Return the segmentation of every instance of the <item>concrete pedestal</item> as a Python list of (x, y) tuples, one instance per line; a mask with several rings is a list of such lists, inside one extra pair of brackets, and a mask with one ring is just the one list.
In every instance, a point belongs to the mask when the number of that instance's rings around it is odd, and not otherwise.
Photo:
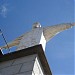
[(14, 52), (10, 54), (4, 55), (0, 58), (0, 75), (52, 75), (52, 74), (47, 61), (43, 50), (42, 51), (42, 46), (40, 45), (36, 45), (38, 46), (34, 46), (29, 48)]

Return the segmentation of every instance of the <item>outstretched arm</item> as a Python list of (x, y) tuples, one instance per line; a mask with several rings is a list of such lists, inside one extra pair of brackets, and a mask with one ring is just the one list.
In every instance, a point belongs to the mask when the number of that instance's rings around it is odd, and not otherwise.
[(46, 41), (48, 41), (54, 36), (58, 33), (62, 31), (70, 28), (74, 26), (75, 26), (75, 23), (65, 23), (61, 24), (50, 26), (44, 28), (44, 34)]
[[(21, 36), (17, 38), (14, 41), (7, 43), (7, 45), (0, 47), (2, 51), (2, 49), (8, 49), (8, 48), (11, 48), (12, 46), (15, 46), (18, 45), (20, 43), (20, 41), (24, 35)], [(8, 45), (8, 46), (7, 46)]]

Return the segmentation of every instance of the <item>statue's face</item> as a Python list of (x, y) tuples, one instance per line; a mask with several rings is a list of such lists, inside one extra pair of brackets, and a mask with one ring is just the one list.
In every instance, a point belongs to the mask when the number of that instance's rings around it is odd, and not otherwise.
[(37, 22), (33, 24), (33, 28), (40, 28), (41, 26), (39, 22)]

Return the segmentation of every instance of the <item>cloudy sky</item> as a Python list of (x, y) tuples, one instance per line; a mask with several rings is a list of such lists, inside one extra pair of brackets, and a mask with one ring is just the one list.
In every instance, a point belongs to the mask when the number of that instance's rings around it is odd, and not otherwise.
[[(9, 42), (26, 32), (32, 29), (32, 24), (37, 21), (41, 23), (42, 27), (49, 26), (57, 24), (65, 23), (74, 22), (74, 3), (75, 1), (73, 0), (0, 0), (0, 29), (2, 29), (4, 35), (7, 41), (8, 42)], [(64, 31), (59, 34), (49, 41), (46, 46), (46, 51), (45, 53), (53, 75), (74, 75), (74, 28), (71, 28), (71, 29)], [(0, 36), (0, 46), (4, 45), (5, 43), (1, 35)], [(12, 48), (11, 50), (13, 51)], [(8, 51), (3, 51), (6, 52)]]

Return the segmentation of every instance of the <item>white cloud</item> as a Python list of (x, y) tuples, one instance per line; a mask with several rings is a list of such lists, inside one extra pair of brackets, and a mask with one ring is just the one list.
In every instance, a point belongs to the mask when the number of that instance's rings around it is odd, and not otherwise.
[(0, 15), (4, 17), (4, 19), (7, 15), (8, 10), (7, 5), (4, 5), (0, 6)]

